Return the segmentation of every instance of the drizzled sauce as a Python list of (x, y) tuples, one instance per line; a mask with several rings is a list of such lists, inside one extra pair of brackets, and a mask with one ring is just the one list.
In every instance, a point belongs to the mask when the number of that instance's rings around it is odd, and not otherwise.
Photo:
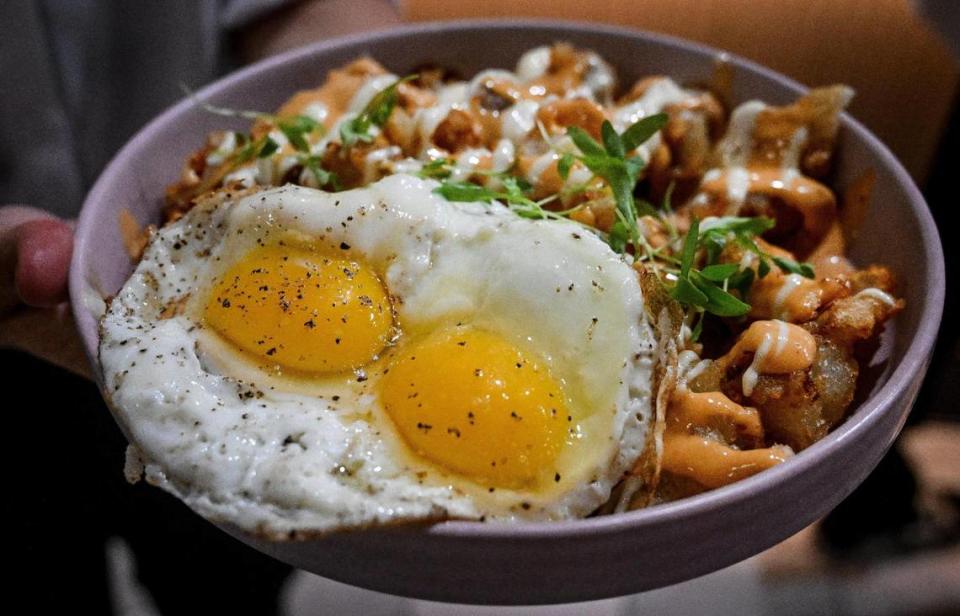
[(664, 450), (662, 468), (667, 471), (689, 477), (708, 488), (717, 488), (750, 476), (785, 461), (793, 454), (790, 448), (783, 446), (746, 450), (738, 450), (710, 438), (693, 434), (674, 433), (668, 430), (664, 438)]
[(739, 405), (720, 392), (692, 392), (687, 388), (686, 381), (682, 381), (673, 395), (667, 414), (667, 426), (664, 434), (662, 467), (665, 472), (688, 477), (709, 489), (723, 486), (771, 467), (787, 459), (793, 452), (787, 447), (779, 446), (742, 450), (727, 444), (709, 433), (717, 426), (725, 424), (732, 427), (738, 437), (754, 443), (762, 441), (764, 432), (757, 409)]
[(801, 327), (778, 320), (755, 321), (740, 337), (731, 350), (717, 361), (725, 365), (734, 365), (752, 353), (752, 359), (742, 378), (742, 391), (747, 396), (751, 396), (760, 374), (786, 374), (794, 371), (807, 369), (812, 365), (816, 354), (816, 342), (812, 335)]
[(801, 125), (774, 151), (757, 147), (753, 139), (759, 124), (768, 108), (763, 102), (751, 101), (736, 108), (731, 117), (726, 135), (717, 147), (720, 157), (720, 166), (706, 172), (694, 203), (708, 208), (706, 215), (740, 215), (750, 195), (758, 195), (784, 204), (800, 214), (804, 231), (812, 237), (821, 237), (835, 218), (836, 204), (833, 193), (825, 185), (800, 173), (800, 157), (809, 140), (808, 130)]
[(858, 292), (856, 296), (870, 297), (888, 306), (892, 307), (897, 304), (897, 300), (890, 294), (878, 288), (867, 288)]
[(774, 267), (765, 277), (756, 280), (749, 291), (748, 301), (751, 305), (750, 316), (756, 318), (771, 318), (791, 322), (803, 322), (812, 318), (821, 304), (824, 292), (820, 283), (797, 274), (786, 274)]
[(744, 407), (734, 402), (721, 392), (692, 392), (684, 387), (672, 398), (669, 421), (685, 432), (693, 431), (699, 426), (707, 426), (717, 418), (728, 421), (736, 427), (738, 432), (755, 439), (762, 438), (763, 430), (758, 413), (755, 409)]

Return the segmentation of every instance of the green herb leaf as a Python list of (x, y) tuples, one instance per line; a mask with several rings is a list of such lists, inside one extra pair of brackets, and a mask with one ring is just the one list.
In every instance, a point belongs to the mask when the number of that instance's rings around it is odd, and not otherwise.
[[(648, 259), (651, 250), (638, 226), (638, 217), (647, 215), (659, 217), (655, 209), (647, 202), (636, 203), (633, 194), (638, 177), (646, 163), (640, 155), (627, 158), (626, 154), (651, 137), (666, 121), (665, 114), (657, 114), (634, 124), (620, 135), (609, 121), (604, 121), (601, 127), (602, 146), (581, 128), (574, 126), (567, 127), (567, 134), (582, 154), (575, 157), (596, 176), (605, 180), (613, 195), (616, 204), (617, 220), (622, 223), (622, 228), (612, 236), (611, 247), (625, 253), (628, 243), (634, 246), (634, 254), (642, 258), (641, 247), (645, 250)], [(557, 169), (565, 179), (573, 160), (561, 159)], [(628, 242), (621, 242), (624, 227), (627, 233)]]
[(721, 282), (731, 277), (739, 268), (738, 264), (729, 263), (731, 264), (716, 264), (705, 267), (700, 271), (701, 276), (713, 282)]
[(374, 125), (381, 126), (387, 121), (398, 101), (398, 96), (397, 92), (399, 85), (416, 79), (418, 75), (408, 75), (396, 81), (373, 97), (364, 110), (361, 115), (365, 115), (369, 117), (370, 122)]
[(692, 283), (689, 279), (683, 277), (678, 279), (676, 284), (671, 291), (671, 295), (678, 301), (696, 307), (705, 307), (708, 302), (708, 297)]
[[(680, 263), (680, 271), (677, 282), (671, 292), (677, 300), (695, 308), (701, 308), (707, 312), (724, 317), (741, 316), (749, 312), (750, 306), (716, 284), (732, 278), (738, 272), (739, 266), (735, 264), (715, 264), (707, 266), (701, 272), (695, 269), (694, 264), (697, 250), (705, 236), (700, 235), (700, 223), (695, 217), (685, 238)], [(706, 233), (708, 238), (710, 229)], [(752, 270), (750, 274), (752, 280)]]
[(236, 166), (249, 161), (255, 158), (260, 149), (263, 145), (263, 140), (256, 140), (258, 141), (246, 142), (244, 146), (235, 152), (230, 158), (231, 166)]
[(723, 317), (735, 317), (747, 314), (750, 310), (750, 305), (738, 299), (731, 294), (706, 280), (697, 272), (693, 272), (691, 278), (692, 284), (707, 297), (707, 301), (702, 305), (707, 312)]
[(634, 199), (638, 215), (641, 216), (651, 216), (658, 219), (658, 213), (652, 204), (644, 199)]
[(277, 119), (277, 127), (287, 138), (295, 149), (300, 152), (309, 152), (310, 146), (306, 138), (310, 134), (322, 126), (321, 124), (306, 116), (299, 115), (292, 118)]
[(558, 173), (561, 179), (565, 181), (568, 179), (570, 170), (575, 160), (574, 156), (569, 153), (564, 153), (561, 157), (557, 165)]
[(468, 182), (444, 182), (432, 192), (442, 196), (449, 201), (470, 202), (481, 202), (490, 203), (498, 198), (498, 193), (490, 190), (482, 186)]
[(501, 179), (504, 189), (503, 196), (508, 203), (514, 203), (528, 205), (535, 205), (533, 201), (528, 198), (526, 193), (532, 190), (532, 186), (526, 181), (515, 176), (505, 175)]
[(760, 235), (775, 226), (775, 221), (767, 217), (745, 217), (725, 216), (721, 217), (711, 218), (705, 221), (703, 232), (710, 231), (728, 233), (747, 233), (751, 235)]
[[(300, 115), (291, 118), (281, 117), (268, 113), (250, 110), (239, 110), (215, 106), (200, 99), (189, 87), (182, 83), (181, 87), (187, 95), (208, 112), (223, 116), (265, 121), (277, 127), (286, 137), (296, 150), (305, 153), (309, 152), (309, 144), (305, 137), (318, 129), (324, 128), (322, 124), (306, 116)], [(243, 145), (247, 140), (245, 136), (240, 140), (241, 133), (236, 133), (238, 137), (238, 145)], [(247, 160), (253, 158), (254, 152), (244, 152)], [(270, 154), (261, 156), (256, 152), (257, 156), (264, 157)], [(238, 156), (235, 160), (239, 160), (243, 158)]]
[(623, 253), (629, 240), (629, 231), (624, 223), (620, 221), (616, 221), (611, 228), (608, 237), (608, 243), (614, 252)]
[(814, 270), (811, 264), (807, 263), (799, 263), (795, 261), (781, 257), (771, 255), (771, 258), (778, 267), (783, 271), (790, 274), (798, 274), (804, 277), (811, 279), (815, 278)]
[(360, 142), (369, 143), (373, 141), (373, 135), (369, 133), (370, 123), (355, 122), (356, 119), (349, 122), (346, 122), (340, 125), (340, 132), (341, 140), (344, 146), (350, 147)]
[(685, 239), (681, 256), (681, 265), (680, 278), (683, 279), (687, 278), (692, 267), (699, 239), (699, 219), (693, 218)]
[(629, 152), (634, 150), (649, 139), (667, 123), (668, 119), (668, 115), (664, 113), (660, 113), (643, 118), (627, 128), (621, 136), (622, 144), (625, 151)]
[(279, 149), (279, 145), (273, 139), (268, 136), (265, 136), (257, 154), (256, 153), (257, 158), (266, 158), (272, 155)]
[(255, 140), (248, 140), (245, 136), (243, 147), (233, 153), (229, 160), (231, 167), (236, 167), (257, 158), (265, 158), (273, 154), (278, 148), (278, 144), (267, 135), (265, 135)]
[(607, 157), (607, 153), (603, 147), (599, 144), (587, 133), (582, 129), (576, 126), (571, 126), (567, 128), (567, 134), (582, 153), (586, 156), (603, 157)]
[(620, 174), (627, 178), (625, 166), (623, 161), (610, 157), (605, 154), (599, 155), (583, 155), (580, 160), (592, 173), (609, 181), (610, 176)]
[(646, 166), (646, 161), (640, 156), (635, 156), (626, 159), (625, 164), (628, 174), (632, 178), (637, 178), (639, 174)]
[(446, 158), (440, 158), (432, 160), (423, 166), (417, 173), (418, 176), (425, 179), (445, 179), (451, 176), (453, 161)]
[(329, 186), (336, 190), (341, 190), (339, 179), (335, 173), (322, 168), (320, 159), (316, 156), (305, 156), (300, 158), (301, 163), (314, 177), (319, 187), (322, 188)]
[(739, 293), (741, 298), (746, 298), (750, 288), (755, 278), (755, 274), (754, 270), (749, 268), (738, 271), (731, 276), (730, 277), (727, 282), (728, 288), (737, 290)]
[(768, 260), (761, 255), (759, 259), (759, 262), (757, 270), (757, 274), (759, 278), (763, 278), (769, 273), (770, 269), (770, 265)]
[(607, 154), (615, 158), (624, 159), (626, 154), (623, 143), (613, 126), (608, 120), (604, 120), (601, 127), (601, 134), (605, 150)]

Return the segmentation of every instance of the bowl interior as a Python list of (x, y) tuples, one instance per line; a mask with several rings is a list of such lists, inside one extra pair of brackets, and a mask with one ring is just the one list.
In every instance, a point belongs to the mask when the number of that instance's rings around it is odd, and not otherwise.
[[(198, 92), (200, 97), (220, 106), (269, 111), (277, 108), (293, 91), (317, 86), (329, 71), (361, 55), (370, 55), (400, 75), (426, 63), (450, 67), (467, 76), (487, 67), (512, 68), (520, 55), (531, 47), (563, 40), (596, 50), (615, 66), (625, 86), (649, 74), (666, 74), (683, 83), (704, 83), (711, 77), (719, 52), (675, 39), (604, 27), (535, 22), (475, 22), (416, 26), (389, 32), (342, 39), (285, 54), (234, 74)], [(872, 396), (828, 438), (800, 455), (811, 460), (839, 448), (854, 431), (880, 413), (900, 413), (893, 423), (899, 428), (910, 405), (889, 406), (922, 371), (933, 345), (943, 301), (943, 267), (938, 235), (921, 196), (903, 169), (882, 145), (850, 117), (844, 115), (834, 185), (840, 191), (868, 169), (878, 174), (868, 217), (850, 254), (856, 263), (884, 263), (897, 273), (908, 306), (886, 337), (885, 360), (878, 368)], [(88, 196), (78, 224), (71, 283), (77, 323), (90, 357), (96, 359), (98, 298), (116, 293), (133, 269), (118, 231), (118, 215), (126, 209), (142, 224), (159, 222), (164, 187), (175, 180), (186, 157), (204, 142), (207, 132), (226, 128), (247, 129), (246, 123), (208, 114), (186, 100), (161, 115), (132, 139), (110, 164)], [(551, 525), (525, 525), (508, 530), (481, 524), (447, 523), (431, 531), (434, 535), (461, 538), (469, 536), (536, 539), (587, 534), (602, 528), (640, 527), (682, 512), (722, 511), (802, 472), (803, 464), (766, 473), (707, 495), (615, 517)], [(742, 59), (732, 57), (734, 103), (756, 98), (780, 104), (793, 100), (802, 90), (798, 84)], [(703, 572), (760, 550), (794, 532), (833, 505), (856, 485), (856, 480), (795, 517), (796, 521), (746, 541), (750, 549), (707, 560), (691, 572)], [(630, 586), (591, 587), (593, 597), (664, 583), (650, 581)], [(452, 595), (381, 586), (385, 590), (449, 599)], [(870, 455), (878, 459), (891, 437)], [(525, 600), (543, 601), (543, 596), (526, 595)], [(558, 600), (570, 600), (560, 592)]]

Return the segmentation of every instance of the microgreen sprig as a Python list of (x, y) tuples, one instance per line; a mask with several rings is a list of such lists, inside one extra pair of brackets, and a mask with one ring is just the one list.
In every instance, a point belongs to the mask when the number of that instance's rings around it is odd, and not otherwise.
[[(748, 313), (751, 307), (744, 300), (755, 277), (762, 278), (769, 274), (771, 261), (784, 272), (814, 278), (813, 267), (807, 263), (799, 263), (787, 258), (771, 255), (761, 249), (755, 239), (776, 224), (772, 219), (764, 217), (722, 217), (705, 219), (702, 224), (698, 219), (693, 219), (683, 243), (680, 268), (676, 283), (671, 291), (672, 297), (695, 310), (724, 317), (737, 317)], [(743, 249), (756, 255), (758, 260), (756, 274), (752, 268), (742, 268), (738, 263), (718, 263), (720, 255), (729, 242), (734, 242)], [(705, 254), (705, 266), (701, 269), (695, 268), (697, 253), (702, 249)], [(730, 293), (731, 288), (739, 291), (739, 298)]]
[(416, 174), (419, 177), (425, 179), (435, 179), (440, 180), (449, 178), (453, 170), (454, 161), (447, 158), (437, 158), (426, 163)]
[(340, 125), (340, 134), (343, 145), (348, 148), (359, 142), (368, 143), (372, 142), (374, 138), (370, 128), (383, 126), (387, 121), (398, 101), (398, 86), (417, 78), (417, 75), (409, 75), (397, 80), (374, 96), (356, 117)]
[(771, 268), (771, 261), (786, 274), (798, 274), (808, 278), (814, 278), (815, 274), (812, 266), (808, 263), (797, 262), (787, 258), (769, 254), (760, 248), (755, 239), (775, 226), (775, 221), (767, 217), (728, 217), (709, 218), (704, 220), (705, 228), (701, 234), (700, 242), (706, 250), (708, 264), (716, 263), (719, 256), (727, 244), (732, 241), (745, 250), (756, 255), (758, 261), (757, 274), (761, 279), (768, 274)]
[(323, 168), (319, 157), (314, 155), (307, 155), (299, 158), (300, 163), (314, 176), (318, 186), (322, 188), (328, 186), (332, 187), (333, 191), (338, 191), (342, 189), (339, 179), (336, 173), (327, 170)]
[[(264, 112), (249, 110), (240, 110), (217, 106), (211, 104), (201, 99), (183, 83), (181, 87), (188, 96), (203, 109), (211, 113), (222, 116), (266, 121), (276, 127), (287, 139), (297, 152), (309, 152), (310, 147), (307, 137), (317, 131), (325, 130), (324, 125), (305, 115), (296, 115), (291, 117), (281, 116)], [(274, 152), (278, 148), (276, 143), (271, 139), (275, 146), (271, 146)], [(258, 152), (257, 157), (264, 157), (269, 155), (262, 155)], [(261, 141), (262, 137), (254, 142)]]
[(265, 135), (255, 140), (248, 139), (247, 136), (241, 133), (235, 133), (236, 141), (239, 147), (228, 159), (232, 166), (236, 166), (247, 162), (256, 158), (267, 158), (277, 151), (279, 146), (269, 135)]
[[(605, 120), (601, 128), (602, 146), (580, 127), (568, 127), (567, 133), (581, 154), (564, 153), (557, 163), (559, 176), (566, 181), (574, 163), (579, 161), (597, 177), (603, 178), (610, 187), (614, 197), (617, 218), (608, 234), (598, 232), (616, 252), (624, 253), (630, 244), (638, 254), (642, 248), (646, 258), (654, 258), (654, 252), (639, 229), (638, 220), (640, 216), (650, 215), (660, 218), (654, 207), (645, 200), (635, 200), (633, 194), (639, 173), (646, 166), (643, 156), (629, 154), (653, 136), (667, 121), (667, 114), (656, 114), (642, 119), (618, 134), (610, 122)], [(506, 172), (474, 172), (479, 174), (499, 177), (504, 188), (500, 192), (468, 182), (449, 181), (453, 164), (449, 159), (436, 159), (423, 167), (418, 174), (420, 177), (445, 180), (434, 192), (452, 201), (482, 201), (487, 203), (497, 200), (504, 202), (517, 214), (528, 218), (543, 219), (567, 219), (576, 208), (561, 212), (545, 210), (542, 206), (558, 196), (535, 202), (527, 196), (531, 186)]]
[[(322, 168), (319, 157), (312, 154), (309, 137), (315, 133), (322, 135), (326, 130), (323, 124), (305, 115), (297, 115), (289, 117), (251, 110), (240, 110), (217, 106), (202, 100), (184, 84), (180, 86), (195, 103), (208, 112), (222, 116), (264, 121), (272, 125), (284, 135), (296, 152), (297, 161), (312, 173), (320, 187), (331, 185), (338, 190), (339, 184), (335, 174)], [(242, 133), (235, 133), (239, 147), (227, 160), (231, 169), (257, 158), (268, 158), (280, 150), (280, 146), (269, 134), (253, 139)]]
[(671, 295), (680, 302), (698, 310), (721, 316), (730, 317), (741, 316), (749, 312), (750, 306), (737, 298), (716, 283), (720, 273), (732, 274), (734, 272), (721, 272), (715, 268), (705, 274), (694, 267), (700, 236), (698, 219), (693, 219), (683, 245), (680, 268), (676, 283), (671, 291)]
[(509, 175), (505, 172), (486, 174), (498, 177), (502, 185), (502, 190), (494, 190), (471, 182), (461, 181), (443, 181), (433, 192), (450, 201), (491, 203), (496, 200), (504, 203), (510, 210), (521, 217), (533, 219), (565, 219), (572, 210), (561, 212), (545, 210), (542, 206), (555, 198), (551, 197), (540, 201), (535, 201), (527, 196), (532, 188), (528, 182), (514, 176)]
[(642, 249), (649, 252), (650, 248), (639, 228), (638, 218), (645, 215), (656, 215), (656, 211), (645, 201), (635, 201), (633, 194), (640, 171), (645, 167), (647, 161), (640, 155), (628, 155), (649, 139), (667, 123), (668, 115), (661, 113), (643, 118), (618, 134), (611, 123), (605, 120), (601, 126), (602, 145), (581, 128), (574, 126), (568, 127), (567, 134), (580, 151), (580, 155), (564, 154), (558, 163), (558, 171), (562, 179), (566, 179), (574, 162), (579, 161), (596, 176), (606, 181), (614, 197), (617, 219), (610, 234), (612, 248), (623, 253), (629, 244), (633, 244), (635, 255)]

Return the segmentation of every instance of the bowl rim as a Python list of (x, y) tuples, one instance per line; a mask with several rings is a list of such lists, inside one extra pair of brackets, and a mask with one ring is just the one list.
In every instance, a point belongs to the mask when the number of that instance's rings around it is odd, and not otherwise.
[[(945, 297), (945, 267), (939, 233), (925, 199), (903, 166), (882, 142), (846, 111), (840, 114), (842, 128), (855, 134), (892, 174), (896, 183), (902, 186), (919, 223), (921, 243), (929, 268), (922, 282), (928, 292), (915, 336), (909, 341), (902, 358), (883, 385), (851, 412), (844, 422), (819, 441), (782, 464), (726, 486), (678, 500), (628, 512), (582, 519), (502, 524), (451, 520), (415, 528), (432, 536), (472, 540), (527, 540), (567, 538), (584, 534), (605, 535), (692, 518), (750, 499), (753, 493), (769, 491), (779, 483), (805, 473), (825, 455), (838, 452), (849, 441), (868, 431), (886, 415), (895, 411), (895, 402), (911, 384), (914, 376), (924, 370), (936, 343)], [(744, 57), (703, 44), (660, 33), (603, 24), (549, 19), (468, 19), (417, 23), (338, 37), (277, 54), (221, 77), (197, 91), (197, 96), (209, 100), (237, 85), (286, 64), (356, 44), (462, 30), (552, 30), (562, 37), (565, 32), (637, 37), (655, 44), (713, 58), (724, 57), (738, 70), (746, 70), (800, 95), (808, 89), (799, 82)], [(73, 314), (100, 388), (104, 390), (97, 359), (99, 332), (82, 324), (91, 317), (82, 299), (87, 287), (86, 273), (90, 232), (98, 223), (93, 214), (129, 155), (164, 132), (169, 124), (195, 105), (188, 96), (156, 116), (118, 151), (101, 173), (85, 199), (76, 226), (76, 238), (69, 277), (69, 285)]]

